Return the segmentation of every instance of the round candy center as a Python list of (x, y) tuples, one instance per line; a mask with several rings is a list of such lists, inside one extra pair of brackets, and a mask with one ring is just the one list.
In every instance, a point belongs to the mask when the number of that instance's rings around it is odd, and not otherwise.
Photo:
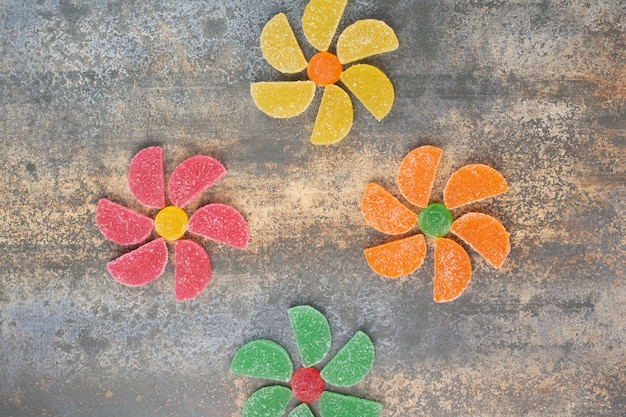
[(300, 401), (306, 403), (311, 403), (319, 399), (324, 389), (324, 382), (320, 375), (320, 372), (314, 368), (301, 368), (293, 373), (290, 384), (294, 396)]
[(157, 215), (155, 219), (155, 228), (158, 234), (166, 240), (171, 241), (181, 238), (185, 233), (188, 221), (188, 215), (181, 209), (174, 206), (169, 206), (162, 209)]
[(420, 228), (425, 235), (432, 237), (442, 237), (448, 233), (453, 222), (453, 217), (451, 213), (443, 204), (437, 203), (432, 203), (420, 212), (418, 218), (418, 223)]
[(336, 83), (340, 78), (342, 71), (342, 66), (338, 58), (330, 52), (319, 52), (310, 59), (307, 69), (309, 79), (315, 82), (317, 86), (324, 86)]

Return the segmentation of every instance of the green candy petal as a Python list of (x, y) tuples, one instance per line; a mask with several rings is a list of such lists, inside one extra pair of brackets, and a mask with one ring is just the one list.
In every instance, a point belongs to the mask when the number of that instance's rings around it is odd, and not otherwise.
[(295, 336), (302, 362), (304, 367), (310, 367), (322, 361), (331, 348), (332, 338), (328, 322), (324, 316), (317, 310), (309, 306), (299, 306), (288, 309), (288, 313)]
[(354, 385), (362, 380), (372, 368), (375, 354), (373, 345), (369, 337), (364, 333), (359, 330), (353, 337), (327, 364), (324, 368), (321, 373), (322, 378), (329, 384), (340, 387), (348, 387)]
[(292, 397), (292, 392), (288, 388), (281, 386), (269, 386), (260, 389), (250, 396), (245, 405), (242, 413), (242, 417), (281, 417), (284, 413)]
[(338, 394), (330, 392), (324, 392), (320, 398), (320, 412), (323, 417), (378, 417), (382, 412), (382, 404), (376, 402), (355, 397)]
[(310, 408), (306, 403), (302, 403), (291, 411), (288, 416), (289, 417), (315, 417)]
[(231, 373), (283, 382), (289, 382), (293, 372), (293, 365), (289, 356), (285, 349), (274, 342), (267, 340), (256, 340), (248, 343), (239, 349), (234, 358), (230, 369)]

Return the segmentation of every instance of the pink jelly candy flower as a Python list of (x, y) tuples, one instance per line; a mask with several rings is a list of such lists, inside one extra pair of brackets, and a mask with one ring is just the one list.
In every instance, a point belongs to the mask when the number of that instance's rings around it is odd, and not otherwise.
[(146, 241), (155, 230), (159, 237), (108, 263), (107, 268), (115, 280), (127, 286), (141, 286), (156, 280), (164, 271), (168, 258), (167, 242), (174, 242), (175, 274), (175, 298), (180, 301), (193, 298), (200, 294), (209, 283), (211, 274), (211, 263), (207, 251), (195, 241), (183, 238), (187, 232), (244, 250), (248, 247), (250, 235), (246, 220), (235, 208), (222, 204), (211, 204), (201, 207), (189, 218), (183, 208), (226, 175), (226, 169), (217, 159), (208, 156), (198, 155), (185, 160), (177, 166), (170, 177), (167, 189), (172, 205), (166, 206), (163, 150), (159, 147), (149, 147), (139, 152), (130, 162), (128, 184), (132, 195), (144, 206), (160, 210), (154, 219), (129, 209), (104, 198), (99, 201), (96, 211), (96, 224), (107, 240), (123, 245), (135, 245)]

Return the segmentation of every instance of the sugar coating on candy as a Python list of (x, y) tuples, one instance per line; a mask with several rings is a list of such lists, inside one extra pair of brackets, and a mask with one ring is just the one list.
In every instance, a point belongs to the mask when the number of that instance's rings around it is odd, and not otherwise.
[(315, 417), (310, 408), (306, 403), (302, 403), (296, 407), (289, 413), (288, 417)]
[(239, 212), (232, 207), (222, 204), (211, 204), (202, 207), (195, 212), (190, 219), (186, 228), (192, 233), (244, 250), (248, 247), (250, 234), (247, 222)]
[(499, 172), (488, 166), (481, 164), (471, 164), (463, 167), (454, 173), (450, 178), (444, 190), (444, 204), (450, 209), (452, 209), (506, 192), (508, 188), (507, 182)]
[(431, 193), (440, 161), (443, 154), (442, 150), (433, 146), (426, 145), (417, 148), (410, 152), (403, 160), (400, 166), (397, 180), (400, 191), (405, 198), (411, 203), (419, 207), (424, 208), (428, 205)]
[(430, 237), (443, 237), (448, 233), (453, 222), (453, 215), (443, 204), (437, 203), (432, 203), (420, 212), (418, 218), (418, 223), (421, 231), (426, 235)]
[(140, 243), (147, 239), (150, 235), (154, 227), (154, 221), (150, 218), (135, 212), (122, 206), (103, 198), (98, 203), (96, 210), (96, 222), (101, 233), (109, 240), (122, 245), (132, 245)]
[(458, 219), (452, 224), (451, 231), (474, 249), (489, 263), (496, 268), (500, 268), (504, 262), (510, 251), (510, 247), (509, 234), (498, 220), (486, 214), (472, 212), (464, 215)]
[(291, 389), (295, 397), (299, 400), (305, 403), (311, 403), (318, 400), (324, 389), (324, 380), (322, 379), (318, 370), (314, 368), (299, 368), (293, 375), (290, 382)]
[(114, 279), (122, 284), (129, 286), (140, 286), (148, 283), (158, 278), (163, 272), (166, 266), (168, 258), (167, 246), (164, 239), (159, 238), (144, 245), (108, 263), (107, 268)]
[(252, 341), (241, 347), (234, 357), (230, 370), (234, 374), (239, 374), (257, 378), (269, 379), (286, 383), (290, 381), (293, 371), (293, 365), (289, 356), (284, 348), (272, 341), (260, 339)]
[(337, 30), (340, 21), (346, 6), (348, 0), (311, 0), (305, 8), (302, 19), (302, 26), (306, 39), (319, 51), (327, 51)]
[(251, 95), (257, 107), (262, 111), (268, 115), (275, 118), (289, 118), (297, 116), (306, 110), (309, 106), (314, 98), (316, 86), (314, 81), (293, 81), (291, 82), (259, 82), (251, 84)]
[(324, 92), (311, 137), (311, 142), (316, 145), (328, 145), (336, 143), (343, 139), (350, 132), (353, 122), (353, 109), (351, 100), (348, 94), (341, 88), (335, 85), (329, 85), (324, 88)]
[(206, 190), (226, 175), (226, 170), (222, 164), (214, 158), (202, 155), (197, 155), (187, 159), (178, 165), (172, 173), (168, 185), (169, 196), (174, 205), (180, 208), (184, 207)]
[(361, 203), (361, 210), (368, 224), (377, 230), (383, 233), (393, 235), (399, 235), (407, 232), (417, 223), (417, 215), (406, 207), (396, 198), (380, 185), (371, 182), (366, 188)]
[(321, 373), (322, 378), (329, 384), (340, 387), (348, 387), (356, 384), (362, 380), (372, 368), (375, 354), (373, 345), (369, 337), (363, 332), (359, 330), (352, 338), (326, 365), (323, 369)]
[(180, 301), (193, 298), (200, 294), (206, 287), (210, 281), (211, 273), (211, 264), (210, 259), (205, 249), (198, 244), (190, 240), (178, 240), (175, 244), (175, 299)]
[(155, 217), (155, 229), (160, 236), (169, 241), (173, 241), (181, 238), (185, 233), (188, 222), (187, 214), (180, 208), (173, 206), (168, 206), (161, 210)]
[(321, 396), (319, 404), (322, 417), (379, 417), (382, 412), (383, 407), (380, 403), (355, 397), (325, 391)]
[(163, 149), (155, 146), (143, 149), (134, 156), (130, 164), (128, 176), (128, 185), (131, 193), (142, 205), (152, 208), (161, 208), (165, 207), (165, 190), (163, 160)]
[(435, 244), (435, 264), (434, 287), (434, 302), (446, 302), (451, 301), (459, 297), (464, 291), (470, 282), (471, 276), (471, 262), (468, 254), (460, 245), (452, 240), (444, 238), (437, 238)]
[(383, 72), (374, 66), (366, 64), (360, 64), (349, 67), (342, 73), (340, 78), (343, 83), (363, 104), (370, 113), (379, 121), (383, 119), (390, 111), (393, 105), (395, 96), (393, 86), (391, 82)]
[(419, 234), (383, 244), (375, 247), (369, 248), (364, 251), (365, 257), (370, 268), (381, 276), (394, 279), (410, 274), (419, 268), (422, 264), (426, 255), (427, 248), (425, 239), (423, 234)]
[(387, 24), (379, 20), (369, 19), (365, 19), (356, 22), (346, 28), (339, 37), (337, 44), (337, 54), (342, 64), (346, 64), (378, 54), (389, 52), (395, 50), (399, 47), (399, 42), (395, 33)]
[(242, 414), (243, 417), (281, 417), (284, 413), (288, 404), (292, 397), (292, 393), (288, 388), (281, 386), (269, 386), (260, 389), (250, 396), (244, 407)]
[(298, 347), (303, 366), (309, 367), (321, 362), (331, 349), (332, 339), (330, 328), (327, 319), (317, 310), (309, 306), (298, 306), (289, 309), (288, 314)]
[(268, 62), (276, 69), (281, 72), (290, 74), (299, 72), (303, 70), (307, 67), (307, 62), (298, 43), (293, 31), (284, 13), (280, 13), (267, 22), (262, 31), (260, 41), (262, 53)]

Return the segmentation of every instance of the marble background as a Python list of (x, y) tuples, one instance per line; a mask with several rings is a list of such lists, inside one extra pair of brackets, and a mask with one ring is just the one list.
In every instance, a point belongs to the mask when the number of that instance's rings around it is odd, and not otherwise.
[[(624, 231), (626, 183), (626, 16), (623, 0), (350, 0), (338, 30), (361, 18), (380, 18), (396, 30), (401, 46), (397, 51), (365, 60), (381, 68), (395, 85), (396, 101), (392, 112), (380, 124), (356, 101), (353, 131), (337, 146), (318, 148), (308, 142), (321, 93), (303, 116), (275, 121), (257, 110), (249, 94), (249, 82), (286, 79), (263, 61), (258, 41), (261, 28), (274, 14), (285, 11), (308, 57), (315, 51), (304, 41), (300, 21), (306, 1), (0, 0), (0, 416), (239, 416), (247, 397), (265, 382), (229, 374), (229, 365), (237, 349), (250, 339), (269, 338), (284, 346), (299, 363), (286, 309), (299, 304), (312, 304), (327, 315), (334, 335), (333, 354), (360, 328), (371, 336), (378, 352), (373, 370), (360, 385), (339, 391), (383, 402), (383, 416), (617, 416), (626, 415), (626, 249)], [(432, 301), (433, 245), (421, 269), (395, 282), (376, 276), (365, 263), (362, 251), (387, 239), (366, 225), (358, 208), (366, 183), (377, 181), (399, 196), (394, 178), (404, 154), (425, 143), (445, 150), (432, 199), (439, 200), (448, 175), (467, 163), (485, 163), (498, 169), (509, 180), (509, 192), (469, 207), (499, 218), (511, 234), (512, 252), (500, 271), (470, 251), (475, 275), (460, 299), (440, 306)], [(94, 222), (96, 202), (103, 196), (149, 215), (131, 196), (126, 186), (128, 163), (137, 151), (152, 144), (164, 147), (166, 175), (187, 157), (200, 153), (220, 158), (229, 174), (187, 210), (213, 201), (233, 205), (247, 217), (253, 237), (246, 253), (202, 239), (214, 262), (211, 285), (195, 300), (179, 303), (174, 300), (172, 262), (158, 281), (141, 288), (122, 287), (107, 275), (106, 264), (127, 249), (104, 240)]]

